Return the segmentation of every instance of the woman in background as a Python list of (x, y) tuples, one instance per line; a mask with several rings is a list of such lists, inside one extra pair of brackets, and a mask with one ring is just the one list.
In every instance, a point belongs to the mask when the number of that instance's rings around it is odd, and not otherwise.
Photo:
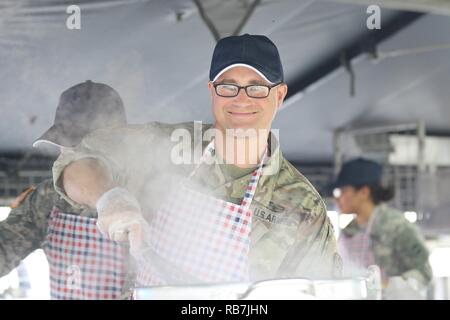
[(386, 202), (392, 199), (394, 195), (394, 189), (381, 186), (382, 166), (375, 162), (362, 158), (358, 158), (344, 163), (336, 181), (332, 185), (333, 195), (342, 214), (355, 214), (355, 218), (343, 229), (338, 241), (339, 251), (343, 259), (345, 276), (354, 276), (358, 275), (369, 266), (374, 264), (380, 267), (383, 281), (384, 295), (385, 299), (418, 299), (423, 298), (424, 293), (420, 294), (430, 282), (432, 278), (431, 268), (428, 261), (429, 253), (424, 241), (417, 228), (404, 217), (403, 213), (386, 205)]

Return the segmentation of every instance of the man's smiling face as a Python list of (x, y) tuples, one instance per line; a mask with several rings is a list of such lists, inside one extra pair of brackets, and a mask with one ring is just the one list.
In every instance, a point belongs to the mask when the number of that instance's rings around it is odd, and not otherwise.
[[(272, 122), (278, 109), (281, 105), (287, 93), (287, 86), (283, 83), (271, 89), (267, 98), (252, 98), (248, 97), (244, 89), (241, 89), (239, 93), (236, 97), (222, 97), (216, 94), (213, 83), (209, 82), (208, 86), (212, 97), (213, 111), (215, 118), (215, 127), (223, 132), (227, 129), (263, 129), (270, 130)], [(242, 66), (236, 66), (223, 73), (214, 83), (217, 84), (232, 84), (240, 86), (257, 85), (261, 85), (272, 86), (265, 79), (252, 69)]]

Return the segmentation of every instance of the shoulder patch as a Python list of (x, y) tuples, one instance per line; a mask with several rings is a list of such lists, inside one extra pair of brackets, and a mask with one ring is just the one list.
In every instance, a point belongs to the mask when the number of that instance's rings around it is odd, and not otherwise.
[(268, 205), (269, 210), (270, 210), (277, 213), (280, 212), (284, 212), (285, 210), (286, 209), (282, 206), (274, 203), (275, 202), (270, 201)]
[(14, 209), (20, 206), (25, 199), (33, 192), (36, 190), (36, 187), (32, 186), (30, 186), (18, 196), (14, 199), (10, 205), (10, 209)]

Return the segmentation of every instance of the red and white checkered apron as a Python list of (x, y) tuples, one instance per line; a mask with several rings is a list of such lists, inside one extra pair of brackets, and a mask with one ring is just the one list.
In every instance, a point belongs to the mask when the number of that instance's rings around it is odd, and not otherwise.
[[(252, 213), (249, 208), (262, 172), (262, 162), (252, 174), (251, 180), (246, 189), (244, 197), (240, 205), (232, 203), (206, 195), (188, 188), (181, 184), (179, 188), (169, 196), (168, 200), (162, 205), (152, 220), (149, 243), (149, 247), (171, 267), (161, 273), (150, 263), (140, 267), (137, 277), (137, 286), (230, 282), (248, 281), (248, 259), (252, 218)], [(199, 166), (208, 157), (213, 157), (215, 144), (211, 142), (206, 149)], [(171, 272), (169, 279), (161, 274)], [(192, 177), (196, 170), (194, 170), (188, 178)]]
[(123, 247), (101, 235), (96, 226), (97, 219), (59, 212), (55, 207), (52, 212), (47, 235), (44, 247), (50, 267), (50, 290), (52, 299), (120, 299), (126, 276), (125, 263), (126, 252)]
[(352, 237), (341, 234), (338, 243), (340, 254), (343, 260), (344, 265), (353, 266), (359, 268), (364, 269), (371, 265), (375, 264), (374, 256), (371, 248), (370, 241), (370, 232), (371, 232), (374, 215), (372, 215), (364, 232), (359, 232)]

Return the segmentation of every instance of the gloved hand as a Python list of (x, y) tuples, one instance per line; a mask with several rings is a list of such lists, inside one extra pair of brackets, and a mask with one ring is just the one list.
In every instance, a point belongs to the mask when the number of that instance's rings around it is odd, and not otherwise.
[(128, 243), (130, 248), (130, 252), (134, 257), (138, 256), (143, 251), (145, 238), (149, 231), (149, 227), (147, 222), (142, 215), (140, 205), (134, 196), (127, 190), (123, 188), (117, 187), (104, 193), (98, 200), (96, 204), (98, 215), (97, 226), (100, 232), (112, 240), (121, 243)]
[(425, 298), (420, 292), (417, 287), (417, 286), (410, 282), (414, 280), (415, 279), (409, 279), (410, 281), (404, 279), (401, 276), (391, 277), (390, 276), (388, 284), (386, 288), (383, 293), (383, 299), (388, 300), (424, 300)]

